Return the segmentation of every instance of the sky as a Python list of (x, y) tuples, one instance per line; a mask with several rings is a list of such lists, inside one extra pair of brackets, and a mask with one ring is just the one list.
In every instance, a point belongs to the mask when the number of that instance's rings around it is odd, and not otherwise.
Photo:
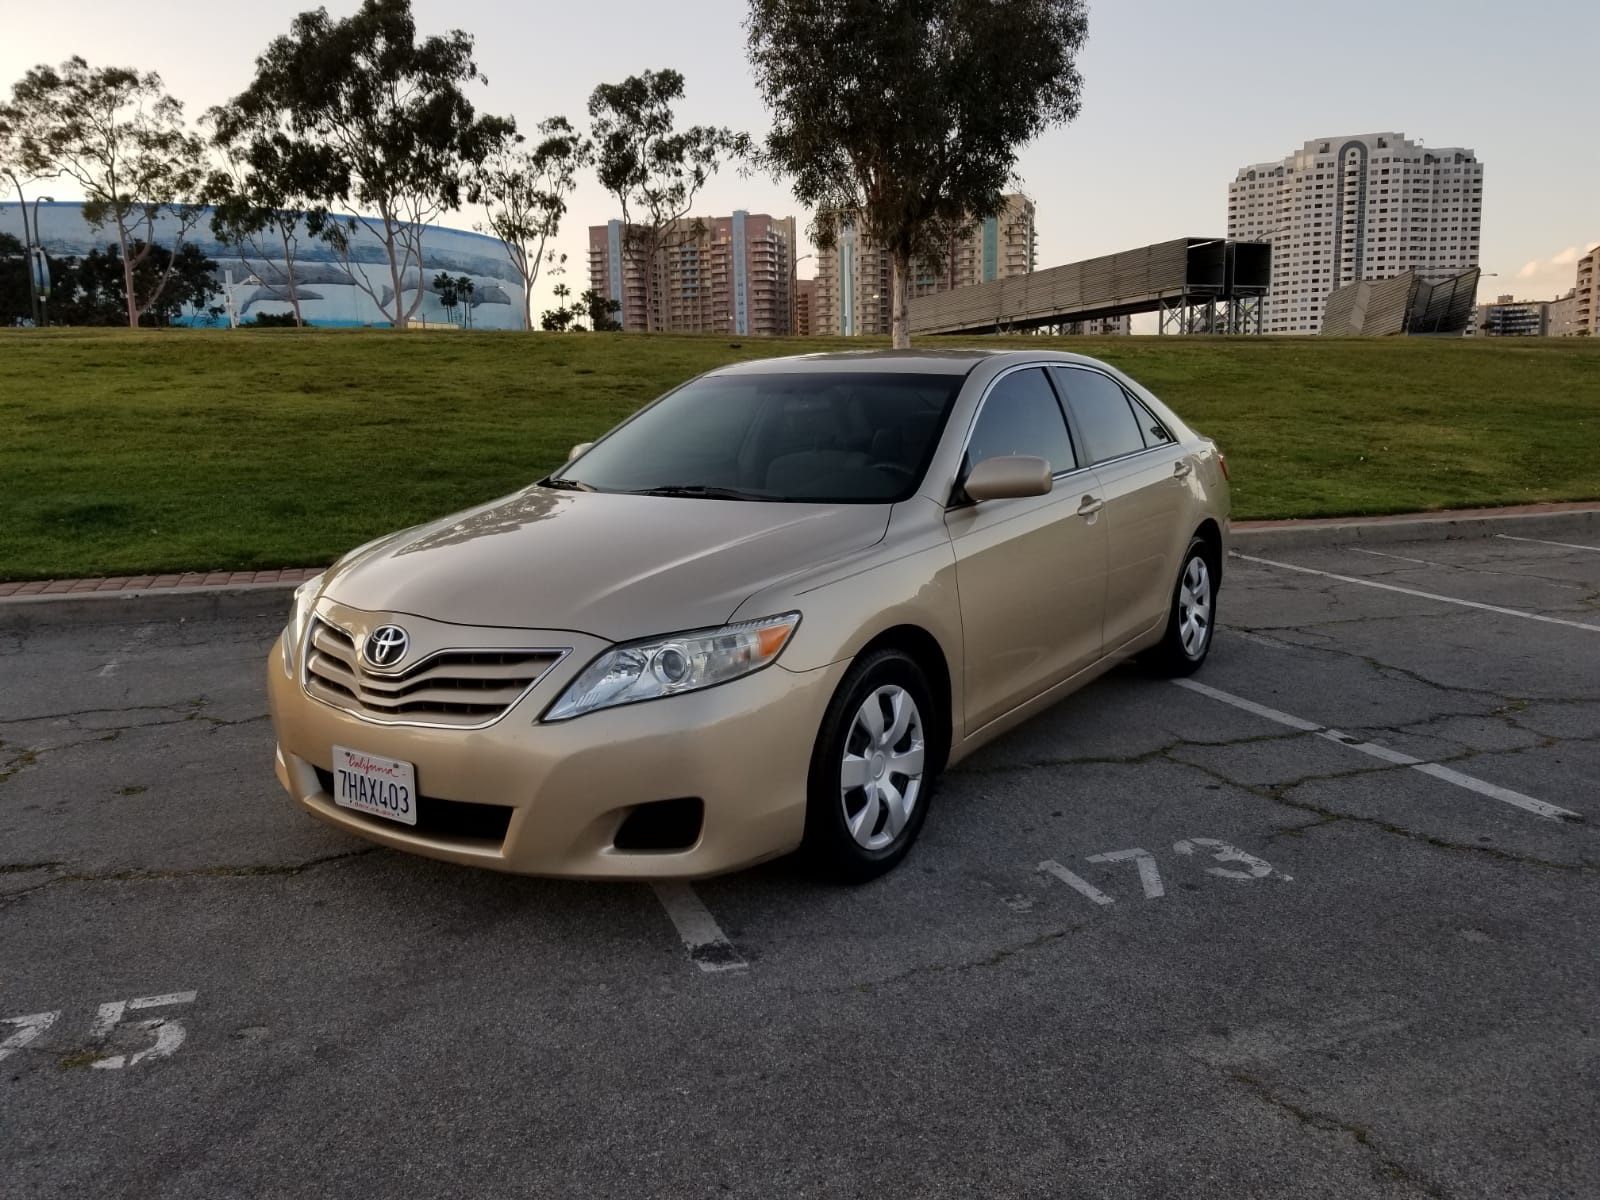
[[(1080, 61), (1085, 87), (1081, 116), (1024, 148), (1017, 163), (1021, 189), (1036, 201), (1040, 266), (1050, 266), (1177, 237), (1225, 234), (1227, 185), (1240, 166), (1283, 158), (1308, 140), (1393, 130), (1435, 147), (1467, 147), (1485, 164), (1482, 294), (1548, 299), (1572, 287), (1575, 258), (1600, 241), (1600, 105), (1594, 90), (1600, 17), (1597, 0), (1340, 0), (1090, 0), (1090, 37)], [(744, 59), (743, 0), (613, 0), (588, 6), (542, 0), (413, 0), (421, 33), (460, 28), (476, 37), (479, 66), (489, 81), (471, 97), (483, 110), (514, 116), (524, 130), (557, 113), (587, 127), (586, 99), (595, 85), (647, 69), (676, 68), (687, 78), (680, 121), (731, 126), (760, 136), (769, 121)], [(247, 86), (254, 58), (309, 0), (230, 0), (204, 7), (187, 0), (5, 0), (0, 17), (0, 90), (30, 67), (80, 54), (92, 63), (158, 71), (192, 118)], [(725, 170), (705, 188), (697, 211), (711, 216), (738, 209), (806, 219), (784, 182)], [(566, 283), (585, 288), (587, 227), (620, 214), (591, 174), (578, 187), (556, 247), (569, 255)], [(335, 16), (355, 11), (359, 0), (325, 0)], [(467, 211), (443, 223), (470, 229), (478, 218)], [(70, 200), (71, 190), (56, 182), (49, 194)], [(804, 259), (798, 273), (815, 274), (815, 259)]]

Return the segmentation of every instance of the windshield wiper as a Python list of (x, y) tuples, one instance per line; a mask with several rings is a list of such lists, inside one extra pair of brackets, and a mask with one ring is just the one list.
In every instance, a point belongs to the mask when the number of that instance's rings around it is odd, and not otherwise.
[(764, 501), (772, 498), (730, 488), (700, 485), (667, 485), (658, 487), (637, 490), (629, 493), (634, 495), (702, 498), (743, 501)]
[(595, 490), (592, 486), (577, 480), (558, 477), (546, 477), (539, 485), (553, 489), (591, 492)]

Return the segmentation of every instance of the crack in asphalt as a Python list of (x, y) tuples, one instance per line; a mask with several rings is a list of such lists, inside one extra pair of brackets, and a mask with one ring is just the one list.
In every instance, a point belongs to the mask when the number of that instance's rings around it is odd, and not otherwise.
[[(1532, 580), (1565, 589), (1580, 590), (1587, 586), (1585, 582), (1559, 578), (1532, 572), (1497, 570), (1483, 565), (1454, 564), (1418, 559), (1412, 562), (1362, 573), (1361, 578), (1385, 579), (1408, 574), (1424, 574), (1418, 568), (1424, 566), (1440, 569), (1455, 570), (1519, 580)], [(1372, 551), (1365, 551), (1378, 557), (1389, 557)], [(1408, 581), (1408, 586), (1418, 586), (1418, 581)]]
[(1199, 748), (1235, 746), (1288, 740), (1305, 735), (1298, 730), (1244, 736), (1223, 741), (1198, 741), (1180, 737), (1148, 750), (1124, 755), (1090, 755), (1031, 759), (1020, 763), (1003, 763), (992, 765), (971, 765), (964, 763), (949, 769), (946, 775), (981, 777), (1081, 765), (1138, 765), (1164, 757), (1172, 750), (1187, 746)]
[[(176, 705), (149, 705), (86, 709), (75, 712), (0, 721), (0, 729), (43, 721), (59, 721), (108, 712), (168, 712), (181, 714), (170, 720), (155, 720), (81, 730), (95, 735), (53, 745), (24, 747), (16, 755), (0, 763), (0, 785), (27, 767), (35, 765), (41, 756), (52, 755), (79, 747), (116, 740), (123, 734), (134, 730), (155, 729), (199, 722), (208, 727), (207, 733), (270, 720), (270, 713), (262, 713), (240, 718), (229, 719), (211, 715), (203, 711), (204, 698)], [(7, 744), (1, 739), (0, 747)]]
[(0, 875), (24, 873), (42, 870), (53, 870), (61, 867), (66, 864), (59, 860), (47, 860), (35, 862), (7, 863), (0, 863)]
[(1084, 925), (1078, 924), (1048, 930), (1020, 942), (1000, 947), (985, 954), (953, 962), (924, 964), (878, 979), (855, 981), (831, 991), (869, 993), (877, 989), (892, 986), (918, 976), (950, 974), (999, 966), (1012, 959), (1061, 940), (1083, 929)]
[[(271, 878), (293, 877), (319, 867), (356, 859), (385, 851), (386, 847), (368, 846), (321, 856), (295, 863), (214, 866), (197, 868), (143, 869), (134, 868), (105, 872), (82, 872), (56, 875), (31, 887), (0, 896), (0, 906), (51, 887), (70, 884), (161, 882), (200, 879)], [(58, 863), (0, 864), (0, 874), (13, 873), (64, 866)]]
[[(1241, 630), (1250, 634), (1256, 639), (1273, 643), (1284, 649), (1331, 655), (1360, 662), (1379, 673), (1390, 673), (1438, 692), (1486, 697), (1504, 703), (1530, 701), (1536, 698), (1515, 697), (1490, 689), (1457, 684), (1447, 684), (1431, 678), (1416, 670), (1387, 663), (1367, 653), (1341, 647), (1329, 638), (1329, 644), (1323, 645), (1301, 643), (1274, 636), (1269, 630), (1289, 629), (1294, 632), (1302, 632), (1310, 627), (1236, 626)], [(1482, 715), (1476, 713), (1446, 715)]]
[(1278, 1095), (1263, 1081), (1247, 1072), (1228, 1072), (1228, 1078), (1250, 1090), (1259, 1100), (1288, 1114), (1303, 1126), (1324, 1132), (1345, 1134), (1372, 1157), (1387, 1178), (1402, 1183), (1435, 1200), (1449, 1200), (1449, 1194), (1437, 1185), (1415, 1173), (1381, 1147), (1368, 1127), (1308, 1108)]
[[(1269, 643), (1283, 649), (1330, 655), (1360, 662), (1388, 681), (1398, 677), (1446, 695), (1456, 694), (1497, 701), (1499, 706), (1487, 712), (1477, 709), (1450, 710), (1400, 724), (1363, 724), (1355, 728), (1406, 736), (1436, 724), (1463, 718), (1473, 718), (1500, 722), (1509, 729), (1552, 741), (1542, 743), (1546, 748), (1568, 742), (1582, 743), (1600, 740), (1600, 735), (1558, 735), (1519, 719), (1517, 715), (1535, 704), (1549, 706), (1600, 706), (1600, 698), (1579, 696), (1518, 696), (1480, 687), (1442, 683), (1417, 670), (1386, 662), (1370, 654), (1333, 645), (1314, 645), (1285, 640), (1262, 632), (1262, 627), (1234, 627), (1250, 635), (1252, 639)], [(1463, 747), (1463, 757), (1510, 752), (1531, 747), (1481, 748), (1455, 738), (1437, 737), (1441, 741)]]
[[(1345, 822), (1372, 827), (1386, 833), (1439, 849), (1479, 855), (1497, 860), (1571, 873), (1588, 874), (1600, 872), (1600, 865), (1588, 863), (1566, 863), (1479, 844), (1459, 842), (1414, 830), (1390, 820), (1339, 811), (1291, 797), (1288, 793), (1305, 784), (1368, 775), (1410, 770), (1411, 766), (1398, 764), (1367, 771), (1314, 774), (1276, 785), (1263, 785), (1240, 782), (1213, 768), (1179, 759), (1170, 759), (1176, 764), (1190, 767), (1224, 784), (1235, 787), (1272, 802), (1322, 819), (1293, 827), (1274, 836), (1291, 836), (1319, 826)], [(1592, 832), (1600, 827), (1584, 822), (1562, 822), (1565, 828)]]

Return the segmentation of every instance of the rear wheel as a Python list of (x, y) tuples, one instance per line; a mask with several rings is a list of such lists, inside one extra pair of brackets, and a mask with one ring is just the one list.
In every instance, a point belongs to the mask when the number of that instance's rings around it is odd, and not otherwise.
[(1173, 594), (1168, 623), (1161, 642), (1144, 656), (1144, 661), (1154, 670), (1164, 675), (1181, 676), (1192, 674), (1204, 663), (1212, 643), (1217, 594), (1217, 580), (1213, 550), (1209, 543), (1197, 537), (1188, 546)]
[(937, 771), (935, 709), (925, 675), (914, 660), (899, 650), (885, 649), (867, 656), (853, 667), (831, 701), (819, 731), (810, 766), (805, 847), (809, 856), (823, 871), (851, 882), (864, 882), (888, 871), (905, 856), (924, 822)]

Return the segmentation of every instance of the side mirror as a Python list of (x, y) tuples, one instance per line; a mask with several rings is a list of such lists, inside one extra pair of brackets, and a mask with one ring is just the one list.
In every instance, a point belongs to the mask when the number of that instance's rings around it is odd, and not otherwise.
[(569, 462), (579, 457), (586, 452), (593, 446), (594, 442), (586, 442), (573, 445), (570, 450), (567, 461)]
[(1052, 468), (1046, 459), (1034, 456), (1015, 455), (991, 457), (980, 462), (969, 472), (963, 484), (963, 490), (970, 499), (977, 502), (990, 500), (1038, 496), (1050, 493), (1053, 487)]

